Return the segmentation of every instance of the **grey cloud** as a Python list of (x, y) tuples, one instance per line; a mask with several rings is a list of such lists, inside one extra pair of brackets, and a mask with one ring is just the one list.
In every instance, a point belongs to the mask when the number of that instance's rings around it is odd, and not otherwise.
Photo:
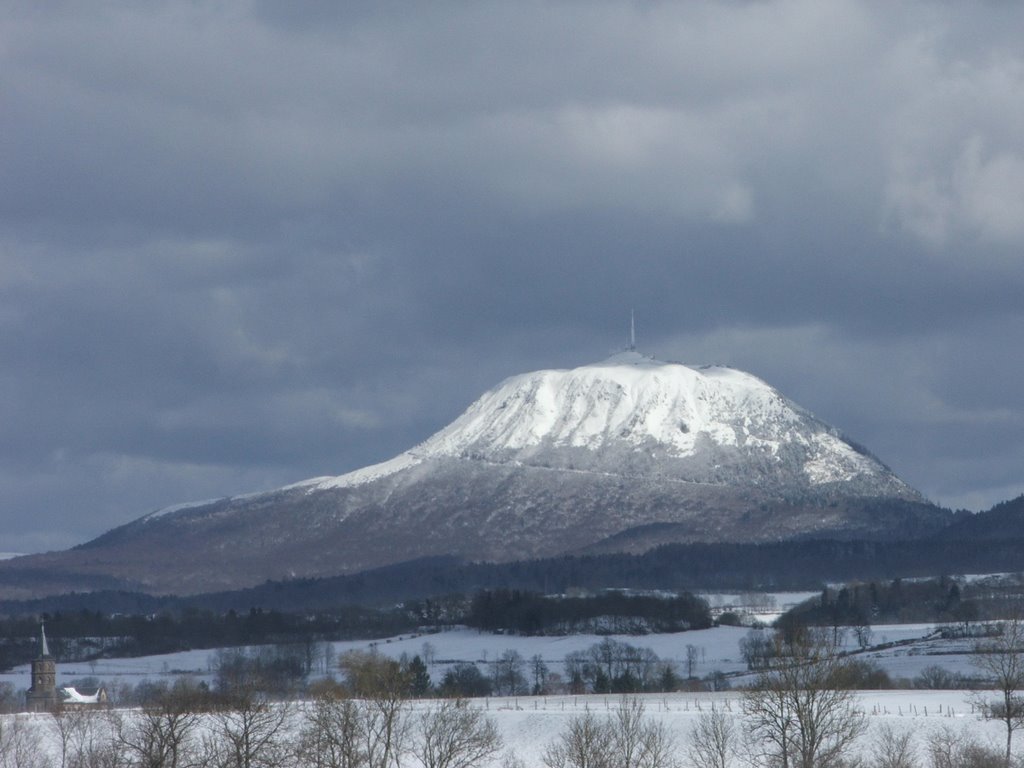
[(635, 305), (649, 351), (746, 367), (861, 440), (938, 502), (988, 504), (1021, 487), (1019, 367), (1012, 354), (1020, 326), (1022, 212), (1019, 9), (1011, 4), (835, 2), (430, 4), (272, 3), (213, 7), (172, 2), (102, 6), (7, 4), (0, 61), (0, 496), (15, 547), (64, 546), (163, 504), (259, 489), (385, 459), (426, 437), (502, 377), (528, 369), (586, 363), (623, 345), (628, 308)]

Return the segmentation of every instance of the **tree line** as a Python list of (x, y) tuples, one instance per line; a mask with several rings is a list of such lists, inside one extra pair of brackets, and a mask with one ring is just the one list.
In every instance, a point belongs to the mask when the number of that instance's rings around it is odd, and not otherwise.
[(707, 589), (772, 590), (817, 588), (821, 583), (852, 580), (877, 581), (950, 573), (1024, 572), (1024, 539), (1010, 531), (1003, 537), (985, 540), (967, 535), (956, 539), (942, 536), (894, 541), (842, 540), (803, 540), (755, 544), (721, 543), (667, 544), (644, 553), (570, 556), (505, 563), (467, 563), (453, 557), (429, 557), (345, 576), (270, 582), (249, 589), (183, 597), (147, 595), (104, 590), (25, 601), (0, 601), (0, 614), (9, 616), (86, 610), (103, 612), (154, 613), (195, 608), (221, 613), (232, 609), (241, 613), (256, 605), (265, 610), (316, 612), (333, 611), (344, 605), (373, 606), (502, 588), (549, 593), (567, 591), (575, 587), (594, 590), (610, 587), (679, 590)]
[[(820, 596), (790, 610), (783, 619), (783, 623), (793, 622), (824, 626), (855, 626), (877, 623), (911, 623), (930, 622), (966, 626), (1001, 609), (1000, 601), (996, 599), (995, 590), (990, 586), (984, 589), (985, 594), (974, 597), (968, 584), (963, 587), (956, 581), (947, 577), (929, 579), (855, 582), (837, 587), (822, 588)], [(1022, 588), (1019, 584), (1007, 589), (1016, 599)]]
[(147, 615), (106, 614), (85, 610), (0, 619), (0, 670), (28, 662), (38, 653), (39, 620), (45, 622), (51, 650), (60, 661), (86, 661), (103, 657), (152, 655), (193, 649), (251, 645), (306, 645), (327, 640), (382, 637), (423, 628), (438, 629), (460, 623), (489, 631), (502, 630), (526, 634), (613, 633), (672, 632), (711, 626), (707, 603), (687, 593), (663, 597), (628, 595), (614, 590), (587, 598), (549, 597), (521, 590), (485, 590), (473, 595), (448, 595), (438, 598), (410, 601), (400, 606), (378, 609), (353, 606), (312, 614), (252, 608), (242, 614), (230, 609), (223, 613), (193, 607)]
[(473, 597), (461, 623), (487, 631), (505, 630), (527, 635), (596, 633), (645, 634), (649, 632), (675, 632), (711, 627), (710, 609), (705, 601), (687, 592), (670, 595), (632, 595), (616, 590), (609, 590), (590, 597), (547, 596), (534, 592), (513, 589), (481, 590)]
[(38, 655), (39, 624), (44, 621), (51, 652), (60, 661), (86, 661), (104, 657), (153, 655), (195, 649), (264, 644), (308, 643), (317, 641), (380, 637), (409, 631), (415, 627), (418, 618), (408, 611), (399, 609), (374, 609), (355, 606), (344, 606), (333, 611), (310, 614), (253, 608), (241, 613), (230, 609), (222, 613), (190, 607), (144, 615), (106, 614), (100, 611), (84, 610), (0, 618), (0, 670), (26, 663)]
[[(399, 768), (407, 764), (429, 768), (474, 768), (498, 764), (505, 768), (527, 768), (521, 756), (504, 744), (496, 721), (477, 705), (461, 697), (413, 704), (414, 669), (375, 653), (352, 653), (338, 659), (341, 681), (325, 680), (300, 699), (290, 695), (272, 696), (255, 688), (249, 676), (224, 675), (212, 689), (179, 680), (133, 710), (66, 710), (48, 717), (0, 717), (0, 768), (195, 768)], [(827, 628), (775, 634), (777, 662), (759, 671), (751, 685), (736, 697), (700, 713), (689, 728), (676, 732), (648, 714), (644, 700), (626, 695), (602, 716), (591, 710), (571, 716), (552, 738), (538, 746), (543, 768), (739, 768), (746, 765), (780, 768), (1008, 768), (1014, 764), (1012, 735), (1021, 726), (1020, 663), (1024, 649), (1024, 631), (1020, 622), (1006, 622), (998, 635), (974, 646), (976, 660), (995, 692), (978, 695), (981, 715), (1006, 725), (1005, 751), (982, 743), (971, 729), (938, 728), (919, 733), (886, 725), (873, 729), (848, 685), (850, 657), (842, 653)]]

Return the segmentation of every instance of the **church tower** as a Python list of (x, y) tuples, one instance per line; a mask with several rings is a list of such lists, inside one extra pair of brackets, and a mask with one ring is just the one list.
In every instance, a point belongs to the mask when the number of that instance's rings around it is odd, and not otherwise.
[(56, 671), (55, 660), (50, 654), (45, 634), (45, 626), (41, 624), (41, 633), (40, 656), (31, 662), (31, 686), (26, 695), (26, 708), (32, 712), (52, 712), (58, 709), (60, 701), (56, 688)]

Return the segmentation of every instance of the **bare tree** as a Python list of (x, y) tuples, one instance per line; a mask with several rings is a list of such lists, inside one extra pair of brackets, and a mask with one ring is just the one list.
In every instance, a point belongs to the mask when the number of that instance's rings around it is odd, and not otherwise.
[(176, 684), (173, 688), (164, 692), (137, 711), (125, 715), (116, 711), (110, 712), (110, 719), (116, 739), (133, 764), (142, 768), (189, 768), (200, 765), (198, 733), (203, 705), (197, 690), (184, 684)]
[(363, 768), (367, 761), (362, 735), (363, 715), (356, 701), (343, 697), (335, 690), (326, 690), (317, 697), (306, 712), (298, 743), (298, 756), (302, 765), (311, 768)]
[(999, 697), (991, 701), (980, 693), (975, 695), (985, 718), (1003, 721), (1006, 731), (1005, 766), (1011, 766), (1013, 732), (1024, 725), (1024, 699), (1020, 692), (1024, 685), (1024, 621), (1015, 618), (1001, 623), (999, 635), (976, 644), (972, 658), (973, 663), (991, 682)]
[(384, 691), (363, 702), (361, 735), (363, 739), (363, 746), (369, 768), (394, 768), (399, 765), (403, 755), (407, 750), (411, 725), (405, 697), (392, 691)]
[(42, 751), (42, 737), (34, 721), (27, 717), (11, 715), (9, 716), (0, 716), (0, 768), (44, 768), (47, 762)]
[(926, 750), (931, 768), (957, 768), (963, 746), (964, 736), (948, 727), (944, 727), (927, 735)]
[(60, 709), (53, 713), (50, 722), (58, 741), (60, 768), (114, 768), (126, 764), (113, 733), (110, 722), (103, 712), (90, 709)]
[(615, 713), (608, 721), (608, 726), (611, 733), (611, 752), (614, 765), (618, 768), (666, 768), (673, 763), (672, 756), (674, 745), (672, 738), (662, 724), (648, 721), (645, 715), (645, 706), (638, 697), (624, 697)]
[(675, 768), (679, 765), (675, 755), (677, 748), (675, 739), (662, 722), (648, 723), (643, 736), (643, 748), (640, 754), (640, 760), (635, 764), (640, 768)]
[(966, 683), (964, 676), (959, 673), (951, 671), (938, 665), (930, 665), (923, 668), (919, 674), (913, 680), (914, 688), (941, 690), (947, 690), (964, 688)]
[(918, 764), (917, 752), (912, 731), (908, 729), (898, 730), (886, 724), (879, 728), (872, 743), (870, 765), (874, 768), (915, 768)]
[(237, 695), (228, 706), (214, 711), (210, 717), (210, 730), (204, 741), (202, 765), (214, 768), (279, 768), (287, 763), (290, 747), (287, 741), (291, 708), (288, 702), (272, 702), (262, 694), (251, 692), (244, 695)]
[(1004, 764), (1003, 755), (996, 749), (992, 749), (982, 743), (972, 734), (946, 727), (930, 733), (926, 743), (926, 750), (931, 768), (1001, 768)]
[(506, 695), (510, 696), (524, 694), (527, 690), (526, 678), (524, 673), (525, 667), (525, 661), (519, 652), (513, 649), (507, 649), (493, 662), (492, 675), (492, 681), (496, 695)]
[(375, 653), (348, 652), (342, 656), (339, 665), (345, 673), (346, 680), (352, 693), (363, 700), (360, 705), (360, 726), (361, 750), (365, 755), (369, 768), (392, 768), (398, 765), (406, 749), (411, 725), (407, 710), (410, 687), (410, 675), (398, 662)]
[(697, 664), (699, 656), (699, 648), (691, 643), (686, 646), (686, 661), (687, 677), (692, 678), (695, 676)]
[(471, 707), (465, 699), (446, 700), (422, 713), (419, 722), (420, 739), (415, 753), (425, 768), (473, 768), (487, 762), (501, 749), (502, 741), (495, 722), (478, 709)]
[(869, 624), (865, 620), (855, 626), (853, 629), (858, 645), (861, 649), (865, 649), (869, 647), (873, 636), (873, 632)]
[(425, 641), (421, 647), (421, 655), (424, 661), (428, 666), (432, 666), (436, 660), (436, 647), (428, 641)]
[(66, 715), (70, 714), (62, 710), (58, 710), (51, 713), (52, 718), (49, 722), (51, 729), (55, 736), (59, 750), (59, 759), (58, 768), (67, 768), (71, 747), (74, 724), (72, 718)]
[(587, 655), (584, 651), (574, 651), (567, 654), (564, 659), (563, 665), (568, 681), (569, 692), (573, 694), (583, 694), (586, 690), (586, 680), (588, 671), (589, 661)]
[(748, 670), (753, 671), (767, 669), (770, 665), (776, 653), (777, 645), (771, 636), (763, 629), (752, 629), (738, 642), (741, 656), (747, 665)]
[(827, 768), (840, 764), (842, 756), (866, 729), (865, 719), (856, 708), (853, 693), (838, 686), (847, 673), (847, 661), (838, 654), (833, 634), (805, 632), (783, 647), (780, 640), (779, 658), (774, 669), (763, 671), (758, 677), (755, 686), (744, 694), (743, 705), (750, 733), (761, 746), (765, 757), (785, 768)]
[(711, 712), (701, 714), (690, 732), (689, 759), (695, 768), (729, 768), (737, 747), (738, 737), (737, 727), (732, 716), (713, 708)]
[(587, 652), (590, 656), (593, 664), (600, 670), (609, 681), (615, 677), (623, 655), (621, 647), (622, 643), (611, 638), (605, 637), (598, 643), (591, 646)]
[(600, 722), (590, 712), (581, 717), (574, 717), (559, 737), (546, 748), (543, 759), (548, 768), (672, 768), (676, 765), (674, 740), (661, 723), (649, 721), (645, 716), (645, 709), (641, 700), (635, 697), (624, 697), (615, 713)]
[(591, 713), (587, 713), (581, 716), (574, 716), (556, 739), (545, 748), (542, 759), (547, 768), (613, 768), (610, 752), (610, 733), (608, 728)]
[(15, 713), (19, 711), (24, 700), (22, 695), (18, 694), (13, 684), (8, 682), (0, 682), (0, 714), (7, 713)]

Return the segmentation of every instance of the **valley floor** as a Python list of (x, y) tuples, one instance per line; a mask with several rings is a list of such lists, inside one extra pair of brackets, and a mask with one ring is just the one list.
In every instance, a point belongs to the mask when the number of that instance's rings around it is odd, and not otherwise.
[[(552, 671), (561, 673), (566, 653), (585, 650), (605, 636), (583, 635), (530, 637), (486, 633), (463, 628), (428, 634), (410, 634), (374, 641), (331, 642), (329, 652), (320, 657), (318, 676), (330, 673), (333, 661), (348, 650), (376, 650), (391, 658), (420, 655), (425, 660), (434, 683), (440, 682), (449, 666), (461, 662), (475, 663), (483, 669), (508, 649), (517, 651), (526, 661), (539, 655)], [(933, 637), (934, 627), (928, 624), (879, 625), (872, 628), (871, 643), (875, 646), (896, 643), (900, 645), (863, 652), (862, 657), (876, 661), (895, 681), (912, 679), (928, 666), (938, 665), (950, 671), (968, 674), (972, 672), (969, 641), (943, 640)], [(703, 678), (718, 670), (733, 678), (734, 684), (742, 684), (746, 667), (740, 652), (740, 641), (751, 631), (743, 627), (716, 627), (711, 629), (671, 634), (611, 635), (617, 640), (653, 650), (661, 659), (675, 662), (681, 676), (686, 674), (687, 645), (697, 648), (697, 660), (692, 676)], [(198, 679), (211, 680), (216, 651), (200, 650), (155, 656), (101, 660), (87, 663), (58, 664), (58, 686), (85, 677), (95, 677), (109, 684), (125, 682), (136, 685), (143, 680), (171, 679), (182, 674)], [(7, 681), (20, 690), (29, 686), (29, 665), (23, 665), (0, 675), (0, 682)], [(847, 631), (844, 641), (849, 649), (855, 648), (855, 638)]]

